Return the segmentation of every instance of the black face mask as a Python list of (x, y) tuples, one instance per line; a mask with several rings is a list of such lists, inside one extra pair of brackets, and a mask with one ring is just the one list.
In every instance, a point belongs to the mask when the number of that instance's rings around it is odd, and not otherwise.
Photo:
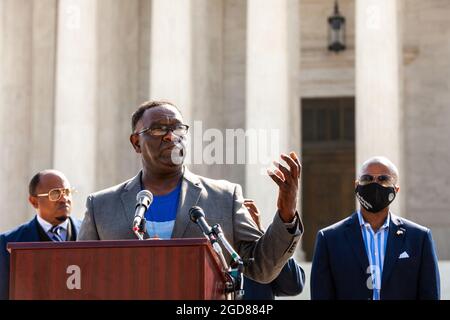
[(390, 205), (395, 198), (396, 194), (394, 187), (384, 187), (377, 183), (372, 183), (365, 185), (358, 185), (355, 190), (357, 197), (362, 207), (363, 207), (368, 211), (373, 213), (377, 213), (385, 208)]

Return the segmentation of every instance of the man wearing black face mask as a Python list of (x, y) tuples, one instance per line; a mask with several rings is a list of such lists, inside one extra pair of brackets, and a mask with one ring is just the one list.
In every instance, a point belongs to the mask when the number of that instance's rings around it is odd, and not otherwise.
[(398, 183), (398, 170), (392, 162), (384, 157), (375, 157), (366, 161), (362, 166), (355, 184), (355, 194), (361, 206), (359, 210), (349, 217), (333, 225), (319, 231), (317, 235), (311, 275), (311, 299), (361, 299), (365, 300), (440, 299), (440, 282), (437, 258), (430, 230), (392, 213), (389, 208), (400, 189)]

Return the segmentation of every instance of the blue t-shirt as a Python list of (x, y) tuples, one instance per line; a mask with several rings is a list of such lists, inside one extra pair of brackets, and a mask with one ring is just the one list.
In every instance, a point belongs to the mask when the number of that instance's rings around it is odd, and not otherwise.
[(153, 197), (153, 201), (149, 208), (145, 214), (147, 231), (151, 238), (170, 239), (174, 227), (178, 205), (181, 188), (181, 182), (175, 189), (166, 195), (156, 196)]

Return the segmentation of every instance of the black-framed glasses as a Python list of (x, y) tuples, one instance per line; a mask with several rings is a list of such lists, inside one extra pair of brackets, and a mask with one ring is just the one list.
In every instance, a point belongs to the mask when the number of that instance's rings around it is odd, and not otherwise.
[(178, 125), (170, 126), (162, 125), (145, 128), (135, 134), (138, 135), (149, 132), (148, 133), (153, 136), (165, 136), (170, 130), (174, 134), (178, 136), (183, 136), (187, 134), (189, 127), (188, 125), (184, 124), (176, 124)]
[(360, 185), (366, 185), (375, 182), (385, 187), (393, 186), (395, 181), (394, 177), (390, 176), (392, 175), (382, 174), (378, 175), (362, 174), (358, 180)]
[(42, 197), (47, 196), (49, 200), (54, 202), (59, 200), (64, 196), (62, 195), (69, 196), (77, 191), (76, 190), (72, 188), (53, 188), (55, 189), (51, 189), (48, 193), (40, 194), (35, 195), (38, 197)]

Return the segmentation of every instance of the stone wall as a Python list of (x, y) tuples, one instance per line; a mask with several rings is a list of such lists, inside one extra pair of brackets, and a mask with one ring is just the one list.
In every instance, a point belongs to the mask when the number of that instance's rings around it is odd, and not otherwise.
[(450, 135), (450, 59), (450, 2), (445, 0), (422, 1), (418, 0), (409, 0), (405, 2), (404, 29), (404, 51), (406, 52), (404, 82), (405, 155), (405, 171), (400, 173), (403, 177), (402, 183), (406, 198), (405, 216), (432, 229), (437, 248), (439, 259), (450, 259), (450, 195), (449, 191), (450, 183), (450, 151), (448, 139)]

